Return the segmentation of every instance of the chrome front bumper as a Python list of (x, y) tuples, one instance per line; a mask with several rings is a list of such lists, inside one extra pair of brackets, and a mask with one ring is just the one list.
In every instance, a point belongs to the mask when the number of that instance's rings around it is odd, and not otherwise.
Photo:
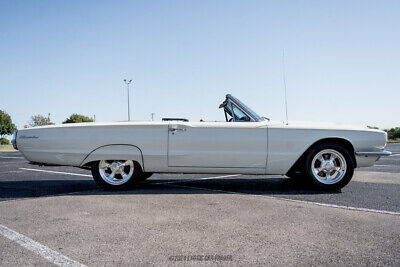
[(381, 151), (379, 152), (355, 152), (356, 156), (364, 156), (366, 157), (370, 156), (374, 157), (389, 156), (393, 153), (389, 151)]

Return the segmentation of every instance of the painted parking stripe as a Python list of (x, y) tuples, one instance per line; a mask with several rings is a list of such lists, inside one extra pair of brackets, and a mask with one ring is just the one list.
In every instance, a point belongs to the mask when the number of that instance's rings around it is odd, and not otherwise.
[[(298, 200), (286, 198), (270, 196), (254, 194), (222, 190), (197, 187), (185, 186), (181, 185), (177, 185), (174, 183), (180, 183), (200, 180), (215, 179), (226, 177), (239, 176), (239, 174), (234, 175), (218, 176), (212, 177), (208, 177), (196, 179), (184, 180), (172, 181), (156, 183), (150, 183), (148, 184), (162, 185), (187, 188), (212, 191), (233, 194), (254, 196), (258, 197), (262, 197), (272, 199), (276, 199), (293, 202), (307, 204), (311, 204), (321, 206), (351, 210), (361, 211), (368, 212), (384, 214), (396, 215), (400, 216), (400, 212), (395, 212), (383, 210), (379, 210), (364, 208), (331, 204), (323, 203), (308, 201)], [(90, 175), (81, 174), (73, 173), (61, 172), (41, 170), (35, 169), (21, 168), (19, 169), (27, 170), (45, 172), (60, 174), (63, 174), (80, 176), (93, 177)]]
[(92, 175), (82, 174), (74, 173), (64, 172), (54, 171), (42, 170), (36, 169), (24, 168), (20, 168), (18, 169), (24, 170), (33, 171), (49, 173), (57, 174), (70, 175), (77, 176), (92, 177)]
[[(168, 181), (169, 182), (150, 183), (155, 185), (162, 184), (174, 183), (181, 182), (187, 182), (201, 180), (212, 179), (230, 177), (239, 176), (239, 174), (234, 174), (236, 175), (227, 175), (221, 176), (209, 177), (193, 179)], [(43, 170), (27, 168), (20, 168), (18, 169), (24, 170), (42, 172), (58, 174), (71, 175), (77, 176), (92, 177), (92, 175), (82, 174), (65, 172), (53, 171)]]
[(23, 157), (19, 157), (5, 156), (1, 156), (0, 158), (9, 159), (23, 159)]
[(164, 182), (151, 183), (151, 184), (156, 185), (168, 184), (172, 183), (176, 183), (189, 182), (203, 180), (216, 179), (220, 178), (233, 177), (240, 176), (240, 174), (235, 174), (233, 175), (226, 175), (220, 176), (208, 177), (192, 179), (183, 179), (170, 181)]
[(47, 260), (52, 263), (58, 266), (78, 267), (82, 267), (86, 265), (84, 265), (61, 254), (51, 249), (50, 248), (39, 243), (26, 236), (19, 233), (3, 225), (0, 225), (0, 234), (10, 240), (15, 242), (26, 249), (27, 249)]
[(348, 206), (339, 205), (323, 203), (308, 201), (299, 200), (279, 197), (262, 195), (257, 194), (253, 194), (241, 192), (228, 191), (224, 190), (196, 187), (180, 185), (170, 184), (164, 184), (167, 186), (186, 188), (203, 190), (223, 193), (230, 194), (243, 195), (273, 199), (281, 200), (286, 201), (298, 203), (315, 205), (319, 206), (335, 208), (349, 210), (351, 210), (367, 212), (383, 214), (395, 215), (400, 216), (400, 212), (396, 212), (383, 210), (379, 210), (373, 209), (363, 208)]
[(399, 165), (373, 165), (375, 166), (370, 166), (373, 167), (396, 167)]

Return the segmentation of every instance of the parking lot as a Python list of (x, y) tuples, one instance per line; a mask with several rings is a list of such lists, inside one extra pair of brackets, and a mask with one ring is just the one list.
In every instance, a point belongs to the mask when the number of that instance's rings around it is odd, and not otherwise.
[(200, 264), (243, 265), (337, 265), (400, 265), (400, 144), (389, 144), (387, 149), (395, 154), (390, 157), (380, 159), (374, 167), (358, 169), (349, 185), (338, 192), (324, 192), (310, 190), (298, 183), (282, 176), (215, 175), (195, 174), (156, 174), (133, 190), (120, 192), (106, 192), (98, 188), (91, 177), (90, 171), (69, 167), (42, 167), (31, 165), (17, 152), (0, 152), (0, 266), (31, 265), (54, 265), (67, 266), (78, 265), (196, 265)]

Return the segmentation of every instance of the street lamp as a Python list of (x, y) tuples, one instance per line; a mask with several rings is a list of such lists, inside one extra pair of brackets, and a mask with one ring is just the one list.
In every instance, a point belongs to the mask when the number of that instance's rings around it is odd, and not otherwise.
[(128, 102), (128, 121), (130, 121), (130, 104), (129, 89), (129, 85), (131, 84), (132, 80), (129, 80), (129, 81), (126, 79), (122, 80), (125, 82), (127, 88)]

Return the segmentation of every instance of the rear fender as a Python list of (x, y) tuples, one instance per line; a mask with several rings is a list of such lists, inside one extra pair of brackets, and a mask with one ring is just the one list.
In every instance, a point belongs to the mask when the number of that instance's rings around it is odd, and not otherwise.
[(99, 147), (90, 152), (81, 163), (79, 166), (82, 167), (87, 164), (94, 161), (105, 160), (131, 160), (135, 161), (139, 163), (144, 172), (143, 156), (141, 150), (137, 147), (133, 145), (123, 144), (116, 144), (114, 145), (107, 145)]

